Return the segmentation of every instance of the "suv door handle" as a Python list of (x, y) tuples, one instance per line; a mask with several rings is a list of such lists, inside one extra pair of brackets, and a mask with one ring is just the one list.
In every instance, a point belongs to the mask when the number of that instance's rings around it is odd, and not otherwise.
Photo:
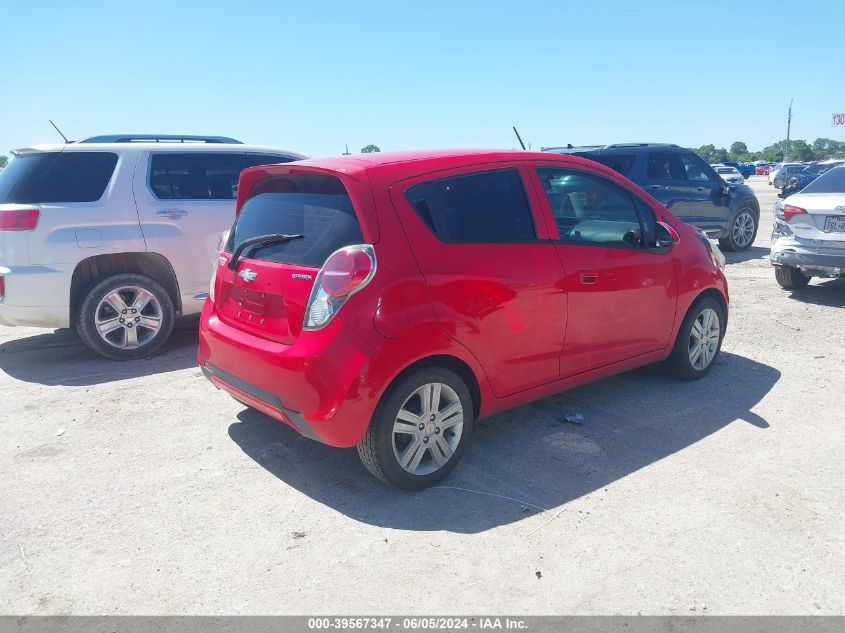
[(579, 279), (582, 284), (591, 285), (596, 284), (598, 276), (598, 272), (587, 270), (579, 271)]
[(166, 217), (171, 219), (175, 219), (181, 217), (189, 215), (189, 211), (182, 209), (162, 209), (157, 211), (157, 215), (161, 217)]
[(662, 185), (656, 184), (652, 184), (648, 186), (650, 189), (657, 190), (663, 189), (665, 187)]
[(701, 186), (697, 188), (698, 193), (699, 192), (703, 192), (707, 190), (707, 188), (702, 186)]

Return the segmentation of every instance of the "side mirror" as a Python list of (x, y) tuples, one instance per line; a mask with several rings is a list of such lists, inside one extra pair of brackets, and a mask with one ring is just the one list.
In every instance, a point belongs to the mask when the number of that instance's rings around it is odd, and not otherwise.
[(656, 248), (668, 248), (680, 242), (680, 237), (676, 230), (669, 225), (663, 222), (658, 222), (657, 227), (655, 245)]
[(722, 195), (728, 197), (731, 195), (731, 188), (728, 184), (724, 184), (721, 191)]

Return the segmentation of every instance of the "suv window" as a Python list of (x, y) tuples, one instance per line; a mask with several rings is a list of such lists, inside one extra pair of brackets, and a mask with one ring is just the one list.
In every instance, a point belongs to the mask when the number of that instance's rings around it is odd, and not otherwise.
[(553, 213), (562, 240), (568, 242), (623, 246), (639, 246), (643, 244), (643, 231), (631, 195), (619, 186), (599, 176), (569, 169), (545, 167), (539, 167), (537, 171)]
[(53, 203), (94, 202), (102, 197), (114, 171), (118, 158), (117, 154), (108, 152), (45, 152), (31, 154), (15, 158), (0, 174), (0, 203)]
[(654, 152), (649, 153), (647, 167), (647, 178), (650, 180), (687, 180), (684, 164), (677, 153), (667, 152)]
[(407, 199), (419, 216), (440, 240), (447, 243), (515, 243), (536, 240), (536, 232), (521, 177), (517, 169), (504, 169), (434, 180), (410, 187), (405, 193)]
[(301, 175), (275, 176), (260, 180), (252, 190), (253, 194), (244, 205), (230, 233), (225, 250), (232, 253), (245, 239), (276, 233), (302, 234), (303, 238), (254, 250), (248, 256), (267, 261), (294, 264), (317, 268), (322, 266), (330, 254), (341, 247), (364, 242), (355, 211), (343, 183), (333, 175)]
[(220, 153), (193, 153), (182, 152), (155, 154), (151, 158), (150, 186), (155, 196), (159, 199), (207, 200), (233, 200), (236, 196), (238, 179), (243, 166), (241, 155)]
[(627, 176), (635, 162), (636, 158), (634, 155), (595, 155), (588, 153), (576, 153), (575, 155), (598, 162), (614, 170), (623, 175)]
[[(686, 179), (691, 181), (708, 182), (713, 182), (712, 168), (707, 165), (704, 160), (695, 155), (687, 154), (682, 154), (681, 159), (684, 169)], [(720, 169), (718, 173), (724, 173)], [(726, 173), (732, 173), (731, 171)]]
[(291, 162), (299, 159), (291, 156), (274, 154), (259, 154), (249, 153), (245, 155), (244, 162), (244, 168), (262, 165), (274, 164)]

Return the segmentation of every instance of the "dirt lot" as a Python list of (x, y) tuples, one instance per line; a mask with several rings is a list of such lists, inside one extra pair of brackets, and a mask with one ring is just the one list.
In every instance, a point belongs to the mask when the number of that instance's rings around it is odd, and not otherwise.
[[(420, 613), (832, 614), (845, 612), (844, 472), (845, 281), (817, 281), (796, 294), (780, 290), (766, 259), (774, 192), (763, 177), (754, 177), (764, 216), (756, 244), (749, 252), (728, 258), (733, 308), (720, 364), (706, 380), (688, 385), (670, 380), (657, 368), (645, 368), (512, 411), (483, 423), (462, 463), (442, 487), (416, 494), (400, 493), (372, 479), (359, 464), (356, 453), (319, 446), (213, 389), (194, 365), (196, 322), (183, 322), (163, 354), (151, 359), (116, 365), (93, 356), (69, 331), (0, 328), (0, 509), (0, 613), (26, 614), (219, 613)], [(582, 426), (562, 421), (567, 412), (584, 413)]]

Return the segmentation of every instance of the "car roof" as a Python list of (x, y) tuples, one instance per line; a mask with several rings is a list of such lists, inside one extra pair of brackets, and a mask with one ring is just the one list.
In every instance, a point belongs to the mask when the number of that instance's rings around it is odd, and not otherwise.
[(540, 148), (544, 151), (561, 154), (594, 152), (607, 153), (627, 153), (638, 150), (668, 148), (681, 150), (685, 149), (676, 144), (648, 142), (641, 143), (618, 143), (603, 145), (572, 146), (570, 145), (562, 147), (546, 147)]
[(50, 144), (38, 144), (12, 150), (14, 157), (42, 152), (85, 152), (106, 151), (118, 153), (130, 151), (186, 152), (221, 153), (267, 152), (286, 154), (300, 159), (307, 158), (306, 154), (285, 148), (257, 145), (213, 143), (191, 142), (186, 143), (176, 142), (136, 142), (102, 143), (85, 142), (84, 143)]

